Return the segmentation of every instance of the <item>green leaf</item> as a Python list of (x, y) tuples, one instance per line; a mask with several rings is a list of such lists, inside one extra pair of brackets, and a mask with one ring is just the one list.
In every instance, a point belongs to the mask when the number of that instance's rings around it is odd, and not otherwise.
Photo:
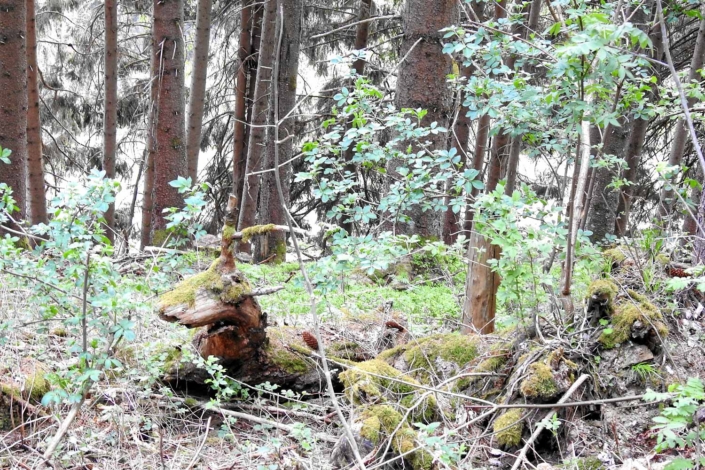
[(664, 468), (664, 470), (688, 470), (694, 468), (694, 462), (692, 459), (688, 459), (679, 457), (668, 463)]

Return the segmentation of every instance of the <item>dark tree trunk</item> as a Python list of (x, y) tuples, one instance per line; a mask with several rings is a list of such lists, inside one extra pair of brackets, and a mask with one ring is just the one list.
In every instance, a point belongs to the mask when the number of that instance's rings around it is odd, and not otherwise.
[(196, 33), (194, 51), (194, 60), (189, 97), (186, 152), (187, 156), (187, 172), (193, 183), (197, 182), (199, 156), (206, 90), (211, 23), (212, 0), (198, 0), (196, 24)]
[(41, 126), (39, 104), (37, 57), (37, 46), (35, 12), (36, 8), (34, 0), (27, 0), (26, 4), (27, 12), (27, 34), (26, 38), (27, 56), (27, 85), (28, 99), (27, 122), (27, 158), (29, 210), (32, 224), (47, 223), (46, 197), (42, 153)]
[[(615, 228), (616, 211), (618, 195), (614, 188), (609, 187), (616, 175), (613, 168), (599, 167), (595, 169), (592, 194), (590, 201), (590, 209), (586, 228), (593, 233), (589, 238), (594, 242), (602, 241), (609, 232)], [(621, 126), (609, 125), (605, 131), (602, 155), (612, 155), (623, 159), (626, 142), (629, 136), (630, 128), (625, 119), (621, 117), (620, 122)]]
[(151, 244), (152, 236), (151, 230), (152, 224), (153, 201), (154, 181), (154, 161), (152, 148), (153, 146), (152, 127), (153, 129), (151, 115), (148, 120), (145, 155), (144, 171), (143, 192), (142, 212), (141, 217), (141, 235), (140, 248), (142, 249)]
[[(691, 199), (693, 206), (691, 210), (695, 218), (689, 213), (686, 214), (683, 223), (682, 230), (685, 236), (681, 241), (681, 245), (685, 245), (698, 234), (698, 222), (696, 219), (699, 216), (701, 208), (701, 202), (703, 190), (702, 187), (694, 187), (691, 192)], [(703, 174), (703, 170), (701, 166), (697, 164), (696, 169), (696, 179), (701, 182), (705, 181)]]
[[(443, 35), (439, 30), (457, 22), (458, 14), (457, 2), (453, 0), (442, 0), (431, 2), (420, 0), (407, 0), (402, 15), (404, 37), (400, 54), (407, 57), (400, 66), (397, 87), (396, 103), (399, 108), (426, 109), (428, 112), (422, 124), (427, 126), (434, 122), (443, 127), (448, 127), (451, 113), (452, 95), (445, 78), (451, 67), (451, 58), (442, 52), (441, 40)], [(426, 237), (441, 238), (442, 213), (431, 211), (422, 212), (420, 207), (415, 207), (407, 215), (412, 218), (413, 224), (397, 223), (397, 233), (416, 234)], [(429, 136), (429, 150), (446, 148), (446, 135), (438, 134)], [(391, 161), (389, 170), (392, 175), (396, 175), (397, 161)]]
[[(641, 157), (649, 121), (634, 117), (626, 150), (625, 160), (627, 167), (621, 177), (629, 183), (621, 188), (618, 202), (615, 226), (615, 233), (621, 237), (626, 236), (633, 193), (636, 180), (637, 170)], [(651, 57), (659, 61), (663, 53), (661, 30), (658, 26), (653, 27), (646, 16), (645, 8), (640, 8), (633, 14), (633, 22), (640, 25), (641, 29), (647, 31), (651, 27), (649, 34), (653, 47), (651, 51)], [(658, 84), (651, 84), (652, 90), (646, 95), (646, 99), (653, 100)]]
[[(245, 173), (246, 155), (246, 146), (247, 100), (248, 78), (252, 69), (251, 64), (256, 61), (251, 55), (253, 51), (253, 40), (252, 36), (253, 30), (253, 8), (251, 0), (246, 0), (241, 11), (241, 31), (239, 40), (237, 77), (235, 89), (234, 134), (233, 169), (233, 193), (238, 201), (242, 201), (242, 191)], [(234, 212), (236, 221), (239, 214), (239, 205)]]
[(184, 86), (183, 0), (171, 0), (166, 2), (154, 0), (153, 5), (154, 10), (153, 19), (152, 46), (154, 59), (152, 63), (152, 87), (156, 102), (152, 105), (154, 138), (152, 148), (154, 180), (152, 219), (152, 243), (159, 245), (165, 241), (167, 220), (164, 211), (171, 207), (182, 207), (183, 199), (178, 190), (169, 184), (180, 176), (186, 177), (187, 166), (185, 149)]
[[(675, 127), (668, 164), (671, 166), (681, 166), (686, 144), (689, 139), (687, 125), (684, 119), (680, 118)], [(702, 69), (705, 57), (705, 17), (700, 22), (696, 43), (690, 65), (690, 70), (688, 78), (688, 83), (699, 79), (699, 70)], [(662, 219), (667, 217), (671, 214), (674, 202), (674, 198), (675, 194), (674, 190), (665, 187), (662, 191), (660, 196), (659, 215)], [(697, 102), (697, 98), (691, 97), (687, 99), (689, 109)]]
[[(274, 54), (276, 26), (276, 0), (266, 0), (263, 20), (260, 52), (251, 122), (252, 126), (248, 143), (248, 149), (245, 184), (243, 190), (243, 196), (240, 207), (238, 227), (241, 230), (255, 225), (257, 218), (257, 206), (261, 180), (261, 174), (254, 174), (259, 172), (266, 157), (266, 139), (269, 131), (267, 127), (269, 112), (269, 96), (271, 89), (272, 69)], [(250, 243), (239, 243), (239, 251), (250, 252)]]
[[(355, 50), (361, 50), (367, 48), (370, 22), (364, 23), (359, 23), (356, 28), (355, 46)], [(345, 170), (357, 179), (357, 170), (356, 165), (352, 162), (354, 155), (354, 148), (355, 144), (351, 143), (350, 147), (344, 152), (344, 158), (346, 162)], [(364, 21), (370, 17), (372, 5), (372, 0), (360, 0), (360, 5), (358, 15), (358, 21)], [(365, 61), (362, 59), (358, 59), (353, 62), (353, 68), (358, 75), (362, 75), (364, 71)], [(348, 234), (353, 234), (354, 224), (352, 220), (348, 221), (344, 220), (341, 226)]]
[[(283, 142), (277, 143), (273, 132), (268, 141), (267, 168), (279, 172), (285, 202), (288, 207), (291, 165), (287, 164), (277, 169), (275, 165), (275, 146), (279, 145), (279, 163), (283, 164), (291, 159), (294, 153), (294, 140), (287, 138), (295, 133), (294, 126), (296, 120), (295, 116), (285, 117), (293, 110), (296, 103), (297, 80), (299, 63), (299, 55), (301, 36), (301, 17), (303, 6), (303, 0), (279, 0), (284, 12), (282, 38), (277, 38), (276, 43), (281, 43), (281, 50), (278, 58), (277, 95), (272, 97), (278, 101), (273, 123), (279, 125), (279, 138)], [(260, 197), (261, 201), (260, 224), (286, 225), (288, 208), (282, 206), (278, 191), (274, 172), (268, 172), (263, 175), (263, 184)], [(261, 237), (259, 241), (258, 260), (270, 260), (277, 263), (284, 262), (286, 257), (286, 233), (279, 231), (272, 231)], [(277, 118), (281, 123), (276, 123)]]
[(0, 46), (0, 147), (11, 150), (10, 164), (0, 163), (0, 183), (5, 183), (13, 189), (13, 195), (19, 210), (11, 215), (18, 221), (26, 218), (27, 136), (27, 64), (26, 37), (26, 0), (6, 0), (0, 8), (0, 32), (2, 39)]
[[(116, 149), (117, 125), (118, 77), (118, 57), (117, 34), (118, 29), (117, 10), (117, 0), (106, 0), (104, 7), (105, 31), (105, 86), (104, 109), (104, 144), (103, 167), (107, 178), (115, 179)], [(105, 213), (107, 229), (107, 237), (114, 243), (115, 219), (114, 215), (115, 207), (113, 202)]]

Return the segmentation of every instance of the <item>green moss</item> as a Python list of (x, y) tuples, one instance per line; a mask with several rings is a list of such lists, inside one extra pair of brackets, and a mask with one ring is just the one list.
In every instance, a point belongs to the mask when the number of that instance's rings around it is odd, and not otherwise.
[(591, 296), (602, 297), (606, 298), (611, 303), (615, 296), (618, 292), (618, 286), (613, 282), (608, 280), (594, 280), (588, 288), (588, 295)]
[(159, 308), (162, 309), (177, 305), (185, 304), (191, 307), (193, 306), (199, 289), (204, 289), (220, 295), (220, 299), (224, 302), (234, 303), (244, 294), (251, 290), (251, 286), (247, 281), (243, 279), (239, 282), (231, 284), (226, 288), (223, 283), (220, 272), (218, 270), (220, 260), (216, 259), (211, 265), (208, 270), (188, 278), (175, 286), (174, 289), (162, 295), (160, 298)]
[(550, 367), (544, 363), (536, 362), (529, 366), (528, 377), (521, 382), (520, 389), (523, 396), (528, 399), (536, 399), (547, 400), (554, 397), (559, 392)]
[(309, 367), (305, 359), (298, 355), (283, 348), (276, 348), (271, 354), (272, 359), (275, 364), (286, 372), (294, 374), (295, 373), (304, 373), (308, 371)]
[(356, 404), (361, 404), (381, 401), (387, 399), (392, 402), (399, 403), (408, 408), (419, 402), (411, 412), (412, 419), (429, 422), (438, 412), (438, 406), (433, 395), (423, 395), (424, 390), (419, 388), (419, 382), (407, 376), (382, 360), (376, 359), (356, 364), (340, 374), (339, 378), (345, 387), (345, 394), (350, 401)]
[(198, 400), (195, 399), (191, 397), (188, 397), (184, 399), (184, 402), (183, 402), (186, 407), (193, 408), (197, 407), (199, 404)]
[(165, 229), (158, 230), (154, 230), (152, 236), (152, 245), (157, 246), (162, 246), (167, 240), (169, 236), (169, 231)]
[(225, 225), (223, 229), (223, 232), (222, 237), (226, 239), (230, 239), (230, 241), (236, 232), (236, 231), (235, 227), (227, 225)]
[(623, 262), (627, 257), (620, 247), (605, 250), (602, 254), (605, 259), (610, 260), (614, 264), (619, 264)]
[(461, 367), (467, 364), (477, 357), (478, 353), (478, 341), (475, 336), (465, 335), (458, 333), (433, 335), (419, 340), (409, 345), (408, 349), (404, 353), (404, 358), (409, 365), (411, 369), (415, 369), (427, 371), (435, 366), (435, 361), (439, 358), (445, 361), (451, 362)]
[(519, 408), (512, 408), (501, 415), (494, 421), (493, 428), (497, 443), (505, 447), (514, 447), (519, 445), (521, 441), (524, 425), (522, 418), (523, 413), (523, 409)]
[(21, 392), (19, 388), (8, 384), (2, 383), (0, 383), (0, 393), (8, 396), (17, 398), (21, 398)]
[(57, 328), (53, 328), (50, 332), (50, 334), (59, 337), (66, 337), (68, 336), (68, 332), (65, 328), (61, 327), (55, 327)]
[(432, 456), (423, 450), (414, 450), (419, 446), (416, 442), (417, 434), (408, 423), (402, 421), (404, 416), (389, 405), (375, 405), (365, 408), (362, 414), (362, 426), (360, 435), (376, 445), (380, 443), (383, 437), (390, 438), (392, 449), (399, 454), (407, 454), (404, 458), (410, 463), (413, 470), (430, 470), (432, 465)]
[(632, 326), (635, 322), (639, 321), (647, 325), (651, 325), (662, 338), (669, 334), (669, 329), (664, 323), (662, 314), (657, 307), (648, 301), (647, 297), (631, 290), (627, 292), (633, 301), (628, 301), (617, 306), (614, 313), (611, 318), (611, 325), (603, 331), (598, 340), (605, 349), (611, 349), (622, 343), (628, 341), (631, 337), (631, 330)]
[(273, 224), (268, 224), (266, 225), (258, 225), (246, 228), (242, 230), (242, 243), (248, 243), (254, 236), (269, 233), (277, 227)]

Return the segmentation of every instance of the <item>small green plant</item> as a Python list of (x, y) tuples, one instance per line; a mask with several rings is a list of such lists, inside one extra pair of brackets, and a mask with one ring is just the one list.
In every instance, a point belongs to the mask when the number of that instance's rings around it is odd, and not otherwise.
[[(660, 415), (652, 419), (657, 424), (651, 428), (656, 431), (657, 439), (656, 451), (661, 452), (668, 449), (679, 449), (684, 450), (688, 448), (700, 447), (705, 436), (705, 431), (700, 423), (693, 420), (700, 401), (705, 400), (705, 391), (702, 381), (698, 378), (689, 378), (686, 384), (674, 384), (668, 387), (669, 393), (658, 393), (648, 389), (644, 397), (644, 401), (663, 401), (671, 398), (671, 406), (663, 408)], [(665, 470), (678, 470), (696, 468), (696, 461), (691, 458), (678, 458), (665, 467)], [(705, 458), (699, 457), (701, 465), (705, 464)]]
[(659, 375), (657, 371), (652, 364), (644, 363), (640, 363), (632, 365), (631, 370), (639, 377), (642, 382), (647, 382), (654, 378), (657, 378)]

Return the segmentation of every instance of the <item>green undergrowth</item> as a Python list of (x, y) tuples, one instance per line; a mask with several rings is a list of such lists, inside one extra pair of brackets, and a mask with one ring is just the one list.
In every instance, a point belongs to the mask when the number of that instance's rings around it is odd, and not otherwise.
[[(460, 311), (452, 290), (446, 285), (428, 283), (400, 291), (388, 286), (362, 282), (353, 277), (344, 280), (344, 288), (324, 296), (325, 302), (319, 302), (319, 314), (327, 315), (329, 305), (337, 309), (355, 312), (369, 312), (389, 301), (394, 301), (394, 309), (412, 317), (427, 319), (432, 318), (439, 319), (458, 316)], [(276, 314), (286, 314), (301, 315), (310, 313), (310, 302), (304, 286), (300, 280), (298, 263), (284, 263), (277, 265), (251, 265), (239, 262), (238, 267), (245, 275), (252, 285), (278, 285), (287, 281), (292, 272), (296, 273), (294, 278), (287, 283), (285, 289), (272, 295), (263, 296), (258, 298), (264, 310)]]

